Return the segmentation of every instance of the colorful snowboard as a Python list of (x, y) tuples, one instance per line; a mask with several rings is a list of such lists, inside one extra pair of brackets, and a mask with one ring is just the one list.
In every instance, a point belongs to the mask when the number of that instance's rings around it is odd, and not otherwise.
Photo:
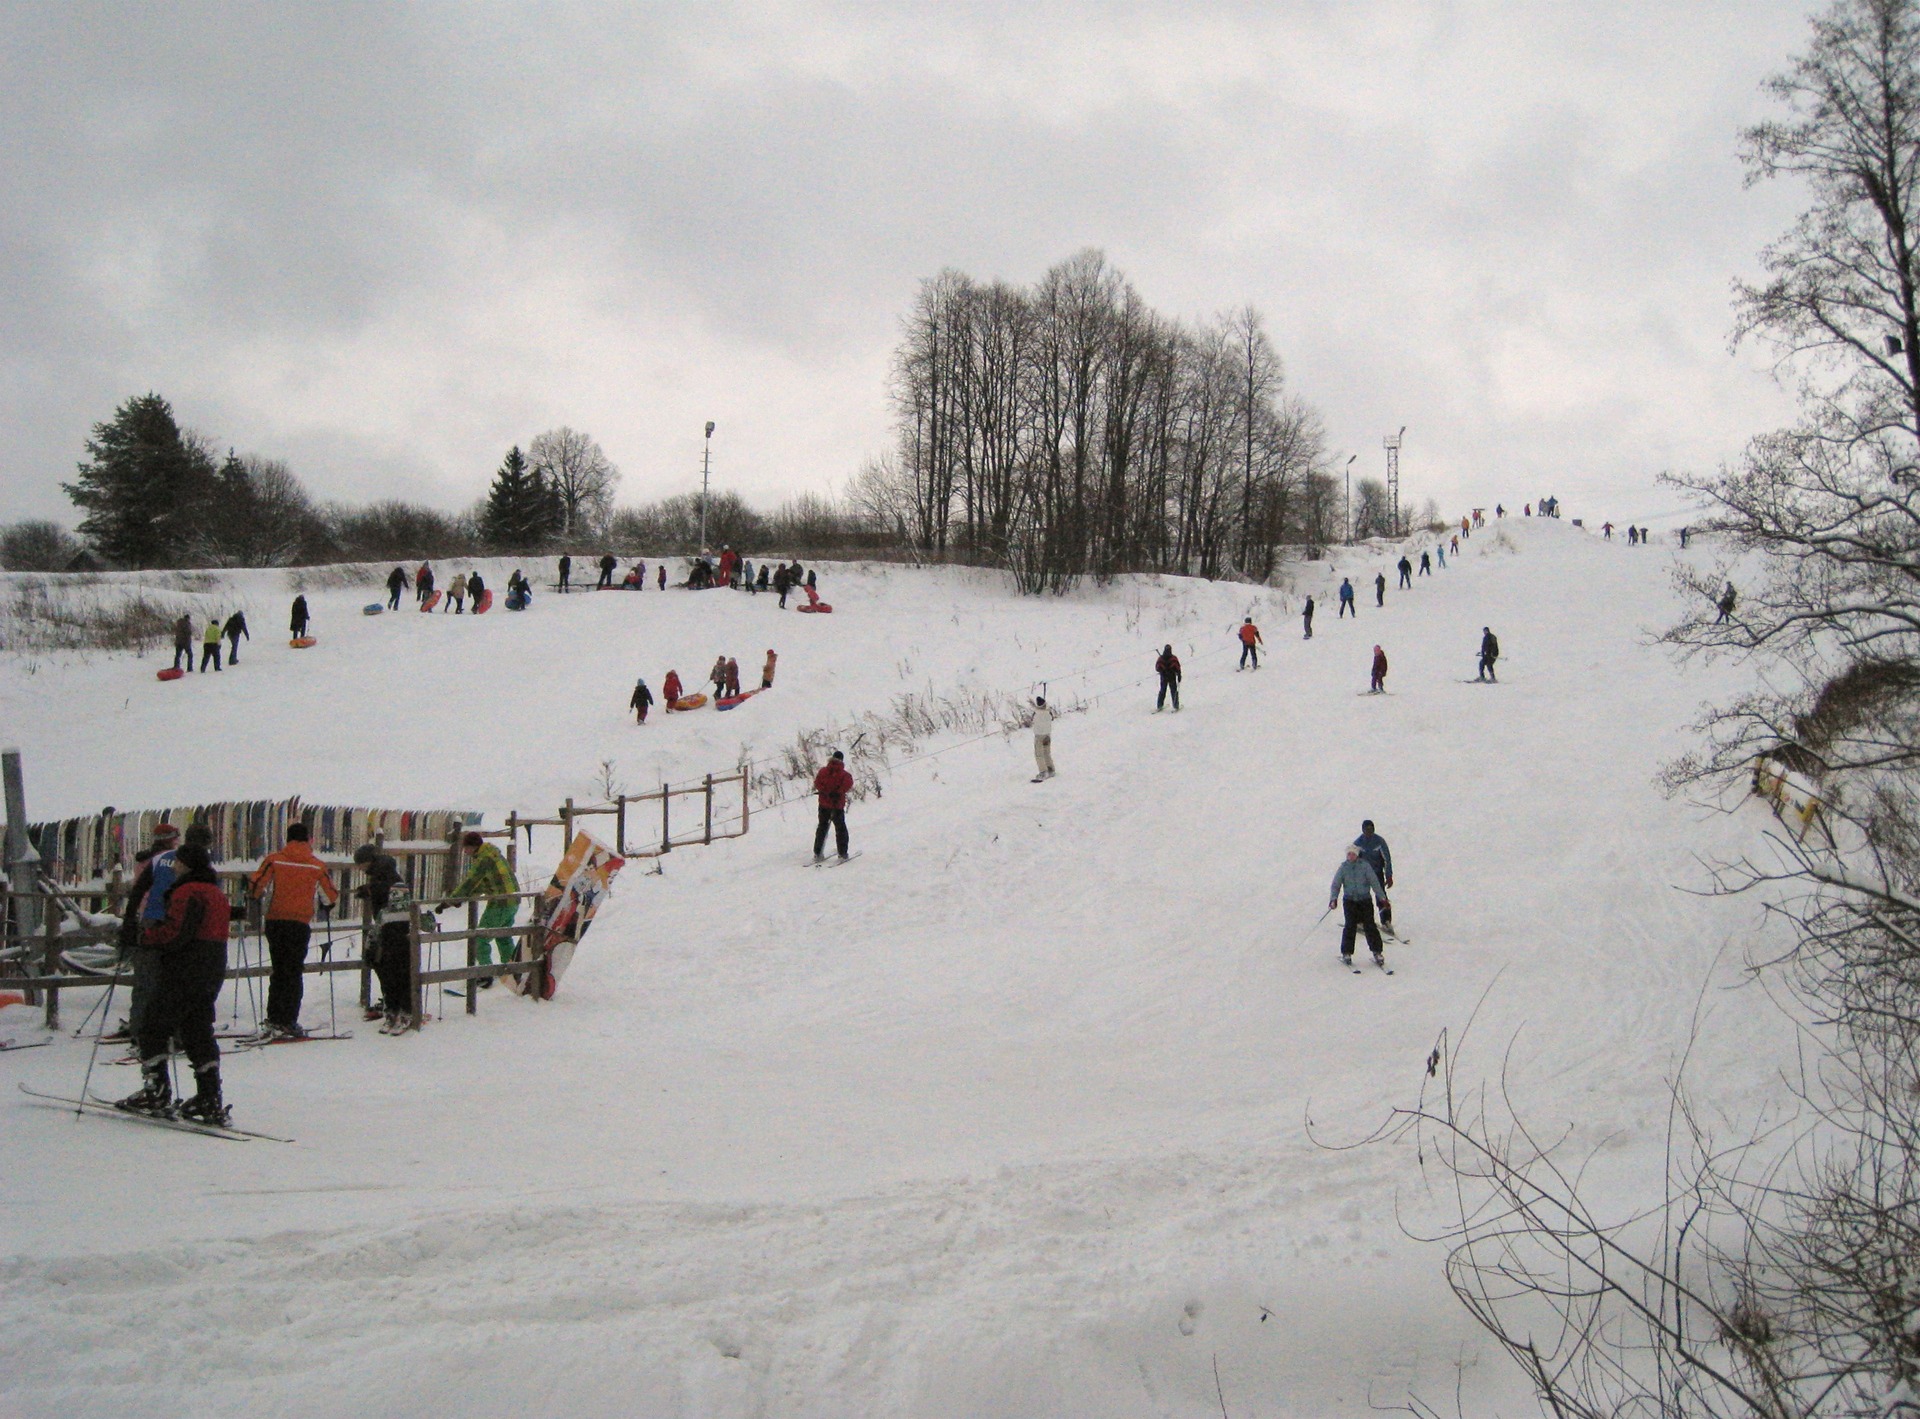
[[(544, 998), (552, 999), (578, 945), (611, 888), (611, 881), (624, 865), (624, 859), (586, 833), (577, 832), (541, 898), (542, 927), (536, 948), (546, 960)], [(504, 979), (524, 993), (524, 978), (509, 976)], [(524, 945), (519, 959), (526, 959)]]

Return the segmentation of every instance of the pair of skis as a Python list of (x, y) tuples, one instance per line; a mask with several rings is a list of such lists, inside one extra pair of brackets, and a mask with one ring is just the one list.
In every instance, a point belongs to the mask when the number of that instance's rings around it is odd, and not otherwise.
[(293, 1139), (252, 1130), (207, 1124), (163, 1114), (123, 1109), (90, 1093), (78, 1099), (49, 1094), (32, 1089), (23, 1083), (18, 1086), (23, 1094), (49, 1105), (58, 1105), (88, 1114), (113, 1117), (189, 1133), (241, 1142), (255, 1140), (292, 1144)]
[(844, 857), (835, 855), (809, 858), (805, 865), (814, 868), (845, 866), (849, 862), (863, 855), (863, 850), (854, 850)]

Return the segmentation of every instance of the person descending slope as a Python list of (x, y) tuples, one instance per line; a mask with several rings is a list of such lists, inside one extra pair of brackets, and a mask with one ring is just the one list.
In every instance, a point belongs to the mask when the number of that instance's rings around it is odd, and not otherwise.
[(1377, 694), (1384, 694), (1384, 681), (1388, 672), (1388, 662), (1382, 647), (1376, 643), (1373, 649), (1373, 656), (1371, 668), (1370, 693)]
[(1329, 912), (1337, 906), (1343, 907), (1344, 918), (1340, 949), (1341, 963), (1357, 971), (1352, 962), (1356, 933), (1364, 932), (1376, 965), (1385, 970), (1384, 943), (1374, 917), (1373, 903), (1375, 898), (1385, 901), (1384, 892), (1375, 870), (1362, 858), (1358, 847), (1349, 846), (1343, 863), (1335, 871), (1330, 890)]
[(1264, 643), (1259, 631), (1249, 616), (1245, 618), (1237, 633), (1241, 646), (1240, 660), (1237, 669), (1246, 669), (1250, 658), (1254, 669), (1259, 669), (1258, 647)]
[(643, 677), (638, 679), (630, 701), (630, 708), (636, 712), (638, 724), (645, 725), (649, 709), (653, 702), (653, 697)]
[(843, 752), (836, 748), (831, 754), (828, 761), (815, 775), (814, 784), (818, 805), (818, 820), (813, 845), (813, 859), (816, 863), (824, 861), (824, 848), (829, 826), (834, 830), (838, 857), (844, 861), (849, 857), (849, 834), (844, 813), (855, 782), (845, 765)]
[(1718, 613), (1715, 624), (1723, 623), (1729, 620), (1737, 603), (1737, 596), (1733, 584), (1729, 581), (1726, 585), (1721, 597), (1716, 604)]
[(1497, 639), (1488, 627), (1483, 627), (1483, 637), (1480, 647), (1477, 680), (1497, 681), (1495, 666), (1500, 653)]
[(1408, 557), (1403, 554), (1397, 565), (1399, 576), (1398, 587), (1402, 589), (1411, 588), (1413, 567)]
[(1355, 604), (1355, 594), (1350, 578), (1343, 578), (1338, 594), (1337, 620), (1351, 613), (1357, 620), (1357, 610)]
[(1304, 632), (1303, 639), (1312, 639), (1312, 624), (1315, 607), (1315, 603), (1313, 597), (1309, 595), (1305, 600), (1303, 611), (1303, 622)]
[(1034, 713), (1030, 722), (1034, 736), (1033, 743), (1037, 772), (1032, 782), (1036, 783), (1054, 776), (1055, 769), (1051, 746), (1051, 735), (1053, 716), (1043, 697), (1036, 697)]
[(1380, 925), (1389, 936), (1394, 934), (1391, 904), (1385, 893), (1392, 888), (1394, 880), (1391, 850), (1385, 839), (1376, 832), (1373, 820), (1367, 819), (1362, 822), (1360, 836), (1355, 839), (1351, 846), (1359, 851), (1362, 860), (1372, 867), (1383, 888), (1380, 900)]
[(1155, 663), (1155, 669), (1159, 677), (1159, 689), (1155, 713), (1163, 712), (1169, 694), (1172, 699), (1174, 712), (1180, 712), (1179, 685), (1182, 674), (1181, 663), (1173, 651), (1171, 645), (1167, 644)]

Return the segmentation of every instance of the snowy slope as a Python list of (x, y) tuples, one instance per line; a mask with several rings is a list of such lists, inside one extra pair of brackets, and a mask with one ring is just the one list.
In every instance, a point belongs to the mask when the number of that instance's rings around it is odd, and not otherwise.
[[(543, 597), (527, 615), (358, 617), (369, 591), (312, 592), (322, 645), (295, 653), (264, 633), (236, 673), (160, 687), (135, 657), (0, 662), (0, 714), (26, 754), (35, 815), (233, 795), (538, 811), (592, 791), (603, 759), (632, 787), (724, 768), (907, 693), (1032, 689), (1086, 705), (1055, 728), (1060, 778), (1035, 786), (1024, 733), (907, 761), (849, 814), (862, 858), (842, 869), (803, 866), (813, 815), (805, 800), (757, 817), (747, 839), (630, 869), (552, 1005), (494, 998), (399, 1042), (378, 1037), (233, 1057), (227, 1079), (241, 1121), (293, 1133), (297, 1146), (235, 1145), (6, 1106), (0, 1353), (19, 1414), (623, 1414), (1214, 1414), (1344, 1414), (1455, 1390), (1519, 1413), (1527, 1402), (1445, 1292), (1437, 1254), (1400, 1231), (1426, 1204), (1410, 1148), (1328, 1151), (1307, 1137), (1355, 1138), (1417, 1092), (1428, 1049), (1486, 998), (1466, 1072), (1491, 1073), (1510, 1040), (1520, 1102), (1603, 1152), (1600, 1186), (1627, 1189), (1660, 1161), (1666, 1082), (1706, 1000), (1692, 1062), (1733, 1112), (1754, 1106), (1790, 1040), (1768, 1004), (1730, 986), (1756, 905), (1694, 895), (1705, 859), (1751, 844), (1761, 820), (1664, 800), (1651, 782), (1700, 702), (1738, 686), (1738, 668), (1675, 667), (1644, 638), (1671, 617), (1668, 549), (1605, 545), (1568, 525), (1512, 519), (1414, 588), (1337, 622), (1331, 596), (1341, 568), (1368, 580), (1392, 555), (1365, 548), (1302, 570), (1292, 593), (1152, 578), (1027, 600), (982, 573), (822, 568), (833, 617), (801, 617), (733, 592)], [(1338, 969), (1326, 881), (1364, 815), (1393, 841), (1404, 946), (1393, 979)], [(635, 674), (697, 676), (726, 648), (752, 680), (767, 645), (781, 652), (777, 690), (737, 710), (635, 725), (620, 712)], [(71, 1089), (86, 1047), (71, 1040), (0, 1062), (0, 1077)], [(1150, 663), (1170, 641), (1188, 665), (1181, 715), (1152, 715)], [(281, 624), (286, 594), (277, 574), (232, 579), (256, 626)], [(1251, 609), (1271, 645), (1260, 672), (1234, 673), (1232, 628)], [(1482, 624), (1502, 638), (1501, 686), (1468, 684)], [(1361, 696), (1376, 641), (1392, 658), (1388, 697)], [(1299, 638), (1304, 593), (1322, 600), (1312, 642)]]

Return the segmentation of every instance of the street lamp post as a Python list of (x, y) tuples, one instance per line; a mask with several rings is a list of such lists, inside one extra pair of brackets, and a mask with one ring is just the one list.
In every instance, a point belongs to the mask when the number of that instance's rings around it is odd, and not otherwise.
[(704, 555), (707, 549), (707, 536), (706, 532), (711, 445), (711, 438), (715, 429), (715, 421), (707, 421), (705, 427), (705, 444), (703, 454), (703, 476), (700, 509), (700, 532), (699, 536), (700, 550)]

